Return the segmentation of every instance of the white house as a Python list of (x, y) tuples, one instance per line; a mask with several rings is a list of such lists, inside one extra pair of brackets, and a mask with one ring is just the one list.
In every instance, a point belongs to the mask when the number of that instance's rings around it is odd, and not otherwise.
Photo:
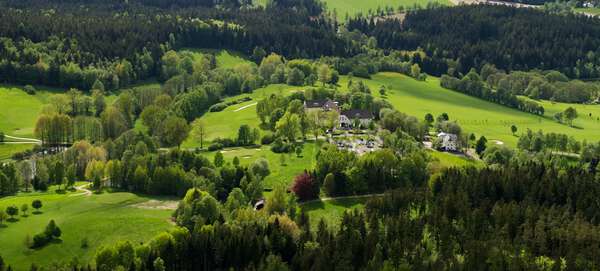
[(340, 112), (340, 128), (352, 128), (354, 125), (356, 119), (360, 122), (360, 126), (364, 127), (368, 127), (373, 120), (373, 116), (371, 112), (366, 110), (360, 110), (354, 109), (356, 110), (349, 110)]
[(440, 145), (439, 149), (446, 151), (456, 151), (459, 149), (458, 144), (458, 138), (456, 134), (452, 134), (442, 132), (438, 134), (438, 138)]

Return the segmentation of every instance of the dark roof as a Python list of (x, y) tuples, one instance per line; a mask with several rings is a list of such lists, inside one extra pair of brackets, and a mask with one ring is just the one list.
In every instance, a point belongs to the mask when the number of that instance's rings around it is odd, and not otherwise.
[(312, 100), (308, 101), (308, 99), (305, 103), (307, 108), (321, 108), (329, 101), (327, 100)]
[(371, 112), (367, 110), (354, 109), (352, 110), (347, 110), (342, 112), (341, 115), (344, 115), (350, 119), (373, 119), (373, 116)]

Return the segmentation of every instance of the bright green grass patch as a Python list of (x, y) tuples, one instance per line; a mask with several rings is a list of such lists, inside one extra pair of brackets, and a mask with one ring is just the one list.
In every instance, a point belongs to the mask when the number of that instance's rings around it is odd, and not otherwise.
[(341, 219), (345, 211), (354, 210), (364, 210), (364, 204), (369, 198), (363, 197), (361, 198), (344, 198), (325, 201), (313, 201), (301, 205), (301, 208), (308, 214), (311, 224), (311, 229), (316, 230), (321, 219), (322, 219), (331, 227), (335, 229), (339, 228)]
[(575, 8), (574, 10), (577, 12), (589, 14), (597, 16), (598, 15), (600, 15), (600, 8), (596, 7), (594, 8)]
[(22, 152), (29, 149), (33, 148), (34, 144), (6, 144), (0, 143), (0, 161), (4, 160), (9, 159), (13, 156), (12, 155), (18, 152)]
[[(271, 174), (265, 178), (264, 185), (266, 189), (271, 189), (278, 185), (285, 185), (286, 187), (292, 184), (294, 177), (304, 171), (313, 169), (316, 163), (316, 154), (320, 147), (321, 143), (308, 142), (303, 145), (303, 150), (300, 157), (295, 154), (283, 154), (285, 158), (285, 165), (281, 165), (280, 161), (282, 154), (278, 154), (271, 151), (269, 146), (262, 146), (259, 148), (230, 148), (221, 151), (226, 161), (231, 163), (234, 157), (238, 157), (241, 165), (247, 165), (260, 158), (265, 158), (269, 163)], [(205, 153), (205, 155), (212, 161), (216, 152)]]
[[(230, 106), (220, 112), (208, 112), (200, 118), (205, 123), (206, 131), (204, 139), (205, 149), (210, 141), (216, 138), (236, 138), (238, 130), (241, 125), (246, 124), (254, 128), (258, 128), (260, 124), (260, 120), (256, 113), (256, 103), (260, 100), (272, 94), (279, 93), (283, 95), (288, 94), (297, 89), (297, 87), (282, 85), (268, 85), (270, 86), (255, 90), (250, 94), (245, 94), (227, 98), (225, 101), (237, 100), (246, 97), (252, 97), (251, 101), (246, 102)], [(200, 146), (199, 140), (189, 137), (182, 145), (187, 148)], [(191, 134), (195, 134), (193, 130)]]
[(51, 96), (56, 93), (45, 89), (39, 89), (35, 95), (28, 95), (21, 87), (2, 85), (4, 86), (0, 86), (0, 131), (3, 131), (7, 135), (28, 137), (32, 137), (36, 120), (44, 104), (47, 104)]
[[(478, 136), (483, 135), (490, 141), (499, 140), (510, 146), (515, 146), (519, 138), (512, 135), (510, 128), (514, 123), (518, 128), (517, 134), (524, 132), (527, 128), (536, 131), (541, 129), (545, 132), (555, 132), (571, 135), (580, 140), (597, 141), (600, 134), (600, 122), (596, 119), (600, 114), (600, 105), (572, 105), (578, 110), (580, 117), (573, 122), (576, 128), (561, 124), (552, 119), (553, 114), (569, 106), (569, 104), (542, 102), (547, 114), (543, 117), (527, 113), (489, 102), (454, 91), (442, 88), (439, 84), (439, 78), (429, 76), (426, 82), (417, 81), (407, 76), (396, 73), (380, 73), (373, 76), (371, 80), (363, 80), (376, 96), (380, 96), (377, 90), (383, 85), (387, 87), (387, 100), (398, 110), (422, 119), (426, 113), (430, 113), (436, 116), (444, 112), (448, 113), (451, 120), (457, 120), (466, 132), (474, 133)], [(343, 75), (339, 84), (346, 89), (348, 78)], [(587, 117), (592, 112), (592, 118)]]
[(199, 57), (206, 53), (215, 54), (216, 59), (217, 63), (217, 67), (224, 68), (233, 68), (240, 64), (248, 64), (252, 62), (246, 58), (243, 54), (233, 51), (226, 50), (204, 49), (184, 49), (179, 52), (191, 52), (195, 57)]
[(435, 162), (437, 162), (441, 168), (457, 167), (472, 166), (476, 166), (483, 165), (483, 162), (479, 160), (476, 160), (461, 156), (449, 153), (436, 151), (432, 150), (428, 152)]
[[(0, 227), (0, 253), (5, 260), (18, 270), (27, 270), (32, 263), (45, 266), (58, 261), (69, 261), (75, 257), (81, 262), (86, 263), (91, 261), (96, 250), (101, 246), (113, 245), (117, 242), (128, 240), (135, 244), (147, 241), (156, 234), (172, 227), (169, 221), (171, 210), (145, 209), (134, 206), (150, 199), (129, 193), (109, 193), (88, 196), (82, 195), (80, 191), (65, 194), (45, 193), (46, 194), (35, 193), (29, 194), (23, 193), (19, 195), (0, 199), (0, 209), (4, 209), (10, 205), (31, 204), (32, 200), (37, 199), (43, 200), (42, 214), (32, 214), (31, 206), (28, 217), (19, 217), (17, 222), (5, 222), (6, 227)], [(36, 234), (42, 232), (52, 218), (62, 230), (61, 241), (50, 244), (40, 249), (32, 250), (27, 248), (24, 243), (27, 235), (32, 237)], [(81, 245), (84, 238), (88, 240), (89, 247), (83, 249)]]
[[(344, 19), (346, 15), (352, 16), (358, 14), (358, 13), (367, 14), (370, 9), (374, 13), (378, 8), (384, 9), (387, 7), (393, 7), (395, 11), (396, 9), (401, 6), (405, 8), (411, 8), (418, 4), (421, 7), (426, 7), (429, 2), (444, 4), (442, 5), (451, 5), (450, 0), (322, 0), (326, 5), (327, 10), (331, 12), (336, 11), (338, 19)], [(267, 0), (257, 0), (256, 3), (265, 7)]]

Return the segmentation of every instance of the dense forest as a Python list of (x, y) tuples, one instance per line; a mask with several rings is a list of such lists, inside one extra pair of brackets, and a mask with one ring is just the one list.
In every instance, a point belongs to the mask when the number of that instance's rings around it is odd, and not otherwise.
[[(430, 56), (436, 59), (458, 60), (450, 66), (458, 72), (465, 74), (472, 68), (480, 69), (486, 63), (493, 64), (500, 69), (509, 71), (537, 69), (546, 70), (555, 69), (573, 78), (595, 78), (600, 77), (599, 63), (600, 23), (599, 19), (578, 15), (555, 15), (532, 9), (520, 9), (504, 6), (482, 5), (466, 5), (455, 7), (439, 7), (409, 12), (404, 20), (387, 20), (376, 23), (373, 19), (360, 18), (350, 19), (347, 26), (351, 30), (356, 29), (376, 38), (380, 47), (393, 49), (414, 50), (420, 47)], [(422, 66), (425, 72), (436, 75), (440, 75), (448, 71)]]
[(308, 17), (313, 13), (320, 13), (319, 6), (310, 1), (275, 1), (276, 7), (244, 9), (240, 8), (211, 8), (199, 7), (163, 9), (134, 3), (129, 4), (92, 2), (91, 6), (77, 5), (78, 1), (57, 1), (39, 2), (35, 1), (19, 9), (20, 3), (3, 3), (0, 12), (0, 82), (27, 84), (41, 84), (63, 87), (75, 87), (87, 91), (98, 78), (108, 90), (126, 86), (135, 81), (157, 76), (161, 58), (167, 50), (189, 47), (233, 49), (250, 55), (256, 51), (276, 52), (288, 57), (315, 57), (323, 55), (345, 55), (353, 51), (335, 34), (335, 30), (327, 19), (320, 17)]

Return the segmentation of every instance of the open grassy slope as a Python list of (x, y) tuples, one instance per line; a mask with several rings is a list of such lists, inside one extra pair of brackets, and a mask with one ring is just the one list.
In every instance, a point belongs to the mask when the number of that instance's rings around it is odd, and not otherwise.
[[(229, 148), (221, 151), (224, 156), (226, 162), (232, 162), (233, 158), (237, 156), (239, 158), (242, 165), (247, 165), (260, 158), (265, 158), (269, 163), (271, 174), (265, 178), (264, 185), (266, 189), (271, 189), (278, 185), (284, 185), (289, 186), (293, 182), (293, 178), (304, 171), (314, 168), (316, 161), (316, 155), (322, 142), (316, 143), (313, 142), (304, 143), (303, 151), (300, 157), (297, 157), (295, 153), (290, 155), (284, 153), (285, 159), (285, 165), (280, 165), (281, 154), (274, 153), (270, 150), (270, 146), (263, 146), (259, 148)], [(210, 152), (205, 154), (212, 161), (216, 152)]]
[[(233, 105), (228, 107), (220, 112), (209, 112), (201, 117), (205, 124), (206, 128), (205, 143), (209, 142), (217, 137), (222, 138), (236, 138), (239, 127), (244, 124), (249, 125), (254, 128), (260, 126), (260, 120), (257, 115), (255, 106), (258, 101), (272, 94), (278, 93), (284, 95), (302, 88), (285, 85), (270, 85), (256, 90), (249, 94), (243, 94), (225, 99), (225, 101), (237, 100), (246, 97), (252, 97), (251, 101)], [(187, 148), (200, 146), (200, 142), (191, 137), (183, 143), (183, 147)]]
[[(88, 196), (84, 195), (79, 190), (68, 194), (42, 193), (21, 194), (13, 197), (0, 198), (0, 209), (4, 209), (9, 205), (31, 204), (32, 200), (37, 199), (43, 200), (42, 214), (32, 214), (30, 208), (29, 217), (19, 217), (17, 222), (5, 222), (5, 225), (0, 227), (0, 255), (17, 270), (28, 270), (31, 263), (47, 266), (53, 262), (68, 261), (76, 257), (81, 262), (88, 262), (92, 259), (96, 250), (103, 245), (113, 245), (117, 242), (128, 240), (136, 243), (147, 241), (152, 236), (172, 226), (168, 220), (172, 211), (166, 210), (140, 208), (134, 205), (150, 200), (147, 198), (128, 193), (109, 193)], [(24, 242), (27, 235), (32, 237), (36, 234), (42, 232), (52, 218), (62, 230), (61, 241), (50, 244), (40, 249), (33, 250), (26, 248)], [(88, 238), (89, 248), (81, 248), (83, 238)]]
[(38, 89), (38, 92), (34, 95), (28, 95), (21, 87), (2, 85), (0, 88), (0, 130), (9, 135), (18, 136), (29, 137), (33, 136), (33, 132), (36, 120), (44, 104), (48, 104), (50, 96), (57, 93), (47, 90)]
[(301, 207), (309, 216), (312, 230), (316, 230), (321, 219), (325, 220), (327, 224), (337, 229), (338, 228), (342, 217), (345, 211), (354, 210), (364, 210), (364, 205), (368, 198), (369, 197), (362, 197), (358, 198), (347, 198), (335, 199), (324, 201), (313, 201), (301, 205)]
[[(392, 7), (396, 9), (400, 6), (407, 8), (413, 7), (417, 5), (424, 7), (430, 2), (440, 3), (446, 5), (451, 5), (450, 0), (322, 0), (326, 5), (328, 10), (332, 12), (336, 10), (338, 19), (344, 19), (345, 15), (353, 16), (359, 13), (367, 14), (369, 10), (376, 11), (378, 7), (385, 10), (385, 7)], [(257, 0), (256, 3), (265, 6), (268, 0)]]
[(199, 57), (203, 54), (214, 54), (216, 58), (217, 67), (224, 68), (232, 68), (237, 65), (247, 63), (251, 63), (251, 61), (247, 59), (247, 57), (240, 53), (233, 51), (224, 50), (208, 49), (195, 49), (187, 48), (189, 49), (184, 49), (179, 52), (191, 52), (195, 57)]
[[(444, 112), (448, 113), (452, 121), (456, 120), (467, 132), (485, 136), (490, 140), (499, 140), (511, 146), (516, 146), (518, 137), (511, 135), (510, 126), (514, 124), (519, 128), (518, 135), (528, 128), (536, 131), (541, 129), (545, 132), (557, 132), (571, 135), (580, 140), (586, 139), (596, 141), (600, 139), (600, 122), (595, 118), (600, 116), (600, 105), (571, 105), (559, 103), (553, 104), (549, 102), (542, 102), (547, 112), (544, 117), (537, 116), (499, 105), (443, 88), (439, 84), (439, 78), (429, 76), (426, 82), (417, 81), (407, 76), (395, 73), (380, 73), (373, 76), (371, 80), (364, 80), (375, 95), (379, 96), (378, 90), (381, 85), (388, 87), (387, 100), (398, 110), (422, 119), (426, 113), (430, 113), (436, 116)], [(578, 111), (581, 117), (574, 121), (575, 128), (555, 122), (552, 118), (553, 114), (569, 106), (574, 106)], [(347, 84), (347, 77), (341, 77), (340, 84), (344, 89)], [(592, 118), (587, 116), (592, 113)]]

